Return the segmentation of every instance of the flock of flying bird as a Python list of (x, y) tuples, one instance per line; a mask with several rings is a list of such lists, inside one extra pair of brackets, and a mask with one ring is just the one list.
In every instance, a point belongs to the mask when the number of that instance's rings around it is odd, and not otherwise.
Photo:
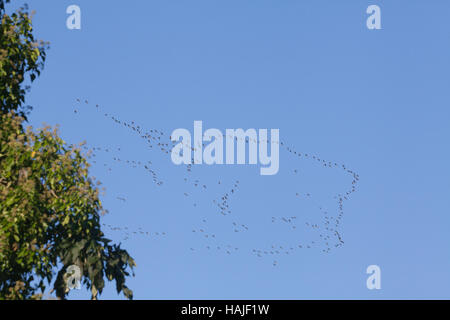
[[(347, 190), (334, 196), (335, 208), (332, 214), (320, 205), (315, 205), (321, 214), (320, 222), (302, 221), (298, 216), (272, 216), (270, 223), (274, 225), (280, 223), (294, 232), (300, 232), (300, 227), (313, 232), (315, 236), (308, 239), (287, 245), (272, 244), (261, 248), (249, 248), (249, 252), (259, 258), (270, 257), (274, 266), (278, 265), (278, 257), (292, 254), (296, 251), (318, 248), (324, 253), (330, 253), (332, 249), (341, 247), (344, 243), (342, 236), (339, 231), (344, 215), (344, 203), (356, 192), (359, 179), (359, 175), (345, 166), (332, 161), (328, 161), (316, 155), (300, 152), (282, 141), (278, 141), (281, 150), (298, 159), (311, 161), (324, 168), (333, 168), (342, 171), (350, 177), (351, 181)], [(169, 158), (173, 147), (179, 142), (171, 142), (171, 137), (160, 130), (154, 129), (146, 130), (133, 121), (128, 122), (102, 111), (98, 104), (94, 106), (100, 114), (117, 125), (126, 128), (142, 139), (149, 149)], [(133, 168), (139, 168), (148, 172), (153, 183), (158, 187), (162, 187), (164, 183), (158, 174), (152, 161), (141, 161), (125, 159), (119, 155), (121, 148), (90, 147), (89, 149), (86, 145), (82, 147), (88, 151), (93, 163), (97, 164), (96, 155), (101, 152), (111, 155), (112, 161), (126, 165)], [(217, 197), (212, 200), (212, 205), (217, 209), (216, 213), (224, 217), (232, 215), (231, 200), (239, 191), (241, 184), (240, 180), (235, 180), (230, 184), (217, 179), (215, 184), (226, 189)], [(201, 248), (208, 251), (215, 250), (229, 255), (239, 251), (239, 246), (221, 243), (217, 234), (213, 232), (207, 232), (207, 228), (203, 226), (191, 230), (193, 235), (197, 235), (208, 242)], [(146, 231), (141, 228), (133, 230), (127, 227), (120, 227), (104, 224), (103, 225), (113, 231), (119, 231), (124, 233), (124, 241), (133, 236), (146, 236), (156, 238), (162, 238), (167, 236), (166, 232)], [(210, 184), (203, 182), (197, 177), (193, 177), (193, 165), (185, 165), (186, 175), (180, 183), (190, 184), (193, 193), (195, 189), (206, 193), (210, 188)], [(237, 221), (232, 214), (233, 220), (230, 224), (230, 232), (234, 233), (247, 232), (251, 228), (247, 224)], [(306, 200), (313, 199), (312, 194), (296, 192), (294, 197)], [(81, 105), (90, 106), (89, 101), (77, 99), (78, 106), (73, 112), (78, 115)], [(185, 191), (181, 197), (191, 198), (191, 191)], [(122, 196), (117, 196), (116, 199), (123, 202), (128, 200)], [(195, 210), (199, 202), (194, 200), (192, 210)], [(107, 163), (102, 164), (108, 171), (112, 170)], [(191, 246), (190, 251), (195, 252), (199, 250)], [(294, 175), (298, 174), (299, 169), (293, 170)], [(206, 225), (207, 219), (202, 219), (202, 223)], [(249, 137), (244, 141), (249, 144)], [(189, 148), (196, 149), (189, 144)]]

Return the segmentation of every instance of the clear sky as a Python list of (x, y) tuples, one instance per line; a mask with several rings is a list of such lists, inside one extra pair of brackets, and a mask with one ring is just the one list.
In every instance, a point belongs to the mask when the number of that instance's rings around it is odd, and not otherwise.
[[(450, 268), (450, 148), (450, 89), (450, 2), (446, 0), (369, 0), (226, 0), (39, 1), (31, 0), (27, 3), (38, 12), (33, 22), (39, 38), (52, 42), (45, 69), (26, 100), (34, 107), (30, 122), (35, 126), (60, 124), (62, 137), (71, 144), (85, 140), (90, 148), (96, 147), (91, 173), (102, 181), (106, 191), (103, 201), (110, 213), (102, 218), (106, 235), (123, 245), (137, 261), (136, 276), (127, 280), (137, 299), (208, 299), (449, 298)], [(280, 168), (277, 175), (261, 176), (257, 165), (194, 165), (190, 173), (185, 166), (176, 166), (156, 144), (166, 142), (174, 129), (185, 128), (192, 132), (194, 119), (203, 121), (204, 128), (280, 129)], [(73, 3), (81, 7), (82, 30), (66, 29), (66, 8)], [(368, 30), (366, 23), (368, 5), (380, 5), (382, 30)], [(381, 270), (381, 290), (368, 290), (366, 267), (377, 264)], [(135, 132), (122, 124), (132, 122), (153, 135), (153, 148)], [(351, 190), (354, 177), (347, 169), (360, 176), (341, 213), (336, 195)], [(108, 285), (101, 298), (118, 298), (113, 285)], [(217, 206), (227, 192), (227, 211), (225, 216)], [(86, 291), (75, 291), (69, 296), (74, 299), (90, 297)], [(344, 244), (336, 237), (337, 230)]]

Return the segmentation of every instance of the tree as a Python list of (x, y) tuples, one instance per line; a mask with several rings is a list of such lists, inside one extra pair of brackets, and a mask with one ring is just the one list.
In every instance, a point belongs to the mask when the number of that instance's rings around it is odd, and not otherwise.
[[(10, 15), (5, 14), (5, 7), (4, 0), (0, 0), (0, 16), (1, 20), (0, 29), (0, 113), (6, 113), (13, 110), (23, 117), (27, 115), (32, 108), (28, 106), (24, 106), (25, 96), (30, 87), (30, 83), (34, 81), (39, 75), (44, 66), (48, 44), (43, 41), (38, 41), (34, 38), (31, 20), (33, 15), (28, 13), (26, 6)], [(7, 3), (11, 0), (6, 0)]]
[(117, 291), (132, 300), (133, 293), (125, 284), (126, 277), (132, 273), (135, 262), (126, 251), (106, 238), (101, 230), (100, 218), (104, 211), (99, 196), (99, 182), (89, 175), (89, 163), (81, 151), (81, 146), (69, 145), (60, 138), (56, 129), (48, 127), (37, 130), (24, 127), (26, 110), (22, 109), (25, 98), (24, 78), (28, 75), (31, 82), (40, 74), (45, 58), (45, 46), (36, 46), (32, 33), (31, 20), (25, 7), (10, 16), (5, 14), (5, 0), (0, 0), (0, 11), (2, 18), (0, 29), (0, 224), (0, 299), (39, 299), (49, 285), (53, 284), (53, 288), (58, 298), (65, 298), (69, 292), (67, 268), (72, 265), (78, 266), (82, 273), (81, 284), (91, 291), (93, 300), (97, 298), (104, 288), (104, 278), (115, 282)]

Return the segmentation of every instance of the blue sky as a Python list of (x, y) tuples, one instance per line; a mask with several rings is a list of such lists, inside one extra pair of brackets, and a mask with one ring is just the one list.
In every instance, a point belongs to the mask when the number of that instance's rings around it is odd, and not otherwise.
[[(30, 1), (30, 8), (38, 11), (33, 22), (39, 38), (52, 42), (45, 69), (26, 100), (35, 107), (30, 120), (33, 125), (60, 124), (62, 137), (71, 144), (85, 140), (90, 148), (98, 146), (91, 173), (102, 181), (106, 191), (103, 201), (110, 213), (101, 219), (103, 223), (137, 232), (126, 239), (126, 233), (105, 228), (107, 235), (124, 246), (137, 261), (136, 277), (128, 279), (136, 299), (338, 299), (449, 298), (450, 266), (449, 200), (450, 185), (449, 116), (450, 34), (448, 1), (313, 0), (141, 1)], [(169, 156), (152, 147), (132, 131), (112, 121), (109, 116), (139, 125), (146, 131), (157, 129), (167, 138), (174, 129), (185, 128), (192, 132), (194, 120), (202, 120), (205, 128), (278, 128), (284, 145), (311, 158), (297, 157), (280, 146), (280, 172), (273, 176), (261, 176), (257, 166), (194, 166), (191, 172), (172, 163)], [(336, 219), (340, 212), (335, 197), (351, 188), (352, 176), (339, 168), (322, 167), (312, 156), (348, 167), (359, 175), (356, 191), (345, 202), (338, 230), (345, 244), (324, 254), (325, 240), (305, 223), (322, 223), (324, 212)], [(66, 29), (66, 7), (77, 3), (82, 10), (82, 30)], [(381, 7), (382, 30), (368, 30), (366, 8), (374, 3)], [(381, 290), (366, 289), (366, 267), (376, 264), (381, 268)], [(238, 186), (227, 202), (232, 212), (224, 217), (213, 202), (232, 189), (238, 180)], [(101, 298), (119, 299), (112, 285), (108, 285)], [(152, 175), (141, 166), (148, 160), (162, 186), (154, 183)], [(76, 299), (90, 297), (86, 291), (73, 291), (69, 297)], [(135, 169), (131, 161), (142, 162)], [(284, 223), (282, 217), (296, 217)], [(326, 241), (336, 243), (335, 236)], [(253, 250), (261, 250), (259, 258)]]

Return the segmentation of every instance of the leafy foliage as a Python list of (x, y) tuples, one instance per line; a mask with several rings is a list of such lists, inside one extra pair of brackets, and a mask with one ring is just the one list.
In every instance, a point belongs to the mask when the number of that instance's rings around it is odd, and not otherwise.
[(132, 272), (136, 264), (127, 252), (104, 237), (100, 227), (100, 215), (105, 212), (99, 198), (99, 183), (89, 176), (89, 165), (79, 146), (69, 145), (60, 138), (56, 129), (46, 127), (35, 131), (30, 127), (24, 129), (25, 111), (19, 109), (24, 102), (25, 90), (22, 85), (26, 74), (32, 82), (42, 69), (45, 58), (43, 47), (36, 47), (32, 33), (31, 21), (24, 8), (8, 17), (4, 12), (5, 0), (0, 0), (0, 12), (3, 16), (0, 28), (0, 204), (0, 299), (39, 299), (51, 282), (57, 298), (65, 298), (69, 292), (66, 271), (69, 266), (76, 265), (82, 270), (82, 285), (91, 291), (94, 300), (102, 293), (105, 284), (104, 279), (115, 280), (117, 292), (132, 300), (133, 292), (125, 285), (125, 280)]
[(125, 277), (129, 275), (127, 268), (135, 266), (133, 259), (119, 246), (110, 244), (110, 240), (106, 239), (100, 229), (100, 214), (103, 210), (99, 198), (99, 191), (94, 180), (88, 177), (89, 165), (77, 146), (67, 145), (58, 137), (56, 129), (44, 128), (34, 133), (30, 127), (23, 131), (21, 123), (23, 118), (10, 113), (2, 116), (0, 132), (0, 297), (13, 298), (31, 298), (37, 289), (45, 290), (45, 279), (49, 284), (52, 279), (54, 270), (60, 261), (64, 266), (58, 273), (54, 286), (58, 297), (65, 297), (68, 290), (65, 275), (66, 266), (77, 265), (83, 271), (84, 283), (91, 291), (94, 299), (104, 286), (103, 276), (116, 281), (118, 293), (122, 291), (130, 299), (133, 293), (125, 286)]
[(39, 75), (44, 66), (48, 44), (42, 41), (35, 40), (31, 21), (32, 15), (28, 14), (26, 6), (10, 15), (5, 14), (4, 1), (0, 0), (0, 17), (1, 21), (0, 28), (0, 113), (6, 113), (13, 110), (23, 117), (32, 109), (28, 106), (24, 106), (25, 94), (30, 88), (29, 83), (33, 82)]

